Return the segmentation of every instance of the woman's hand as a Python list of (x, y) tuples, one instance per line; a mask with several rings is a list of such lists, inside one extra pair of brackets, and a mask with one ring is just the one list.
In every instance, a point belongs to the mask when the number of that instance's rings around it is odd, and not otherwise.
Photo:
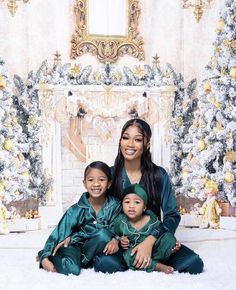
[(131, 253), (131, 257), (132, 256), (136, 254), (136, 256), (134, 260), (133, 266), (140, 269), (145, 269), (150, 265), (151, 259), (152, 249), (154, 244), (156, 240), (156, 238), (152, 236), (148, 236), (145, 240), (138, 245), (132, 249)]
[(105, 248), (104, 248), (103, 252), (105, 255), (114, 254), (117, 252), (118, 252), (119, 249), (118, 242), (115, 238), (112, 238), (112, 240), (106, 244)]
[(52, 254), (52, 256), (55, 256), (56, 253), (61, 246), (64, 245), (64, 247), (67, 247), (69, 245), (71, 238), (70, 236), (68, 237), (63, 241), (58, 244), (55, 248)]
[(174, 253), (180, 250), (181, 246), (181, 243), (178, 241), (176, 241), (176, 245), (175, 246), (172, 250), (172, 253)]
[(120, 242), (122, 249), (126, 250), (127, 248), (128, 250), (129, 243), (129, 239), (125, 236), (121, 236), (120, 238)]

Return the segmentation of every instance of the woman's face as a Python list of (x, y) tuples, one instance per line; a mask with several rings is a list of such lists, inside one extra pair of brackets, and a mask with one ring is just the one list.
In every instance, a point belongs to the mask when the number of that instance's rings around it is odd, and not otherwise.
[(138, 127), (134, 125), (132, 125), (126, 129), (121, 137), (120, 145), (120, 149), (123, 156), (125, 160), (134, 160), (141, 159), (144, 149), (144, 145), (146, 141)]

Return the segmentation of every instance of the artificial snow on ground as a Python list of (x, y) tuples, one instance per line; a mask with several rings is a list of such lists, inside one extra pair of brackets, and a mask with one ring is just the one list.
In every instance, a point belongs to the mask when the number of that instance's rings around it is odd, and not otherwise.
[(109, 274), (97, 273), (91, 269), (87, 270), (82, 270), (80, 276), (71, 275), (67, 276), (55, 273), (50, 273), (38, 268), (38, 264), (35, 259), (38, 250), (42, 248), (48, 236), (52, 229), (41, 231), (34, 231), (22, 233), (12, 233), (8, 235), (0, 235), (0, 289), (7, 290), (27, 290), (31, 289), (38, 290), (65, 290), (69, 289), (74, 290), (78, 289), (85, 290), (169, 290), (236, 290), (236, 231), (222, 230), (206, 230), (195, 228), (191, 229), (180, 227), (177, 231), (176, 235), (178, 239), (191, 248), (200, 255), (204, 262), (205, 266), (204, 272), (199, 275), (182, 274), (176, 273), (169, 275), (157, 272), (149, 273), (138, 271), (128, 271), (120, 273)]

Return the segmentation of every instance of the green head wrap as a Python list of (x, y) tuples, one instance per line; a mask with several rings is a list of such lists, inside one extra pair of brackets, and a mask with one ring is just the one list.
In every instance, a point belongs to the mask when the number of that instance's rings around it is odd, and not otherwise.
[(142, 185), (138, 184), (133, 184), (129, 186), (124, 189), (122, 196), (123, 199), (126, 195), (131, 193), (136, 194), (142, 199), (143, 199), (143, 200), (145, 204), (146, 205), (148, 201), (148, 197), (147, 193), (145, 189)]

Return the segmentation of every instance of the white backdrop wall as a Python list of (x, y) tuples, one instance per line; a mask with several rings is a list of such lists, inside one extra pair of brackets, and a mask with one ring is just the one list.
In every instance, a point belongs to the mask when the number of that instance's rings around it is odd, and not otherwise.
[[(176, 71), (184, 74), (186, 82), (195, 77), (200, 78), (201, 73), (211, 54), (212, 44), (215, 38), (215, 28), (219, 17), (219, 13), (224, 7), (224, 0), (214, 0), (211, 9), (205, 10), (201, 20), (198, 24), (193, 15), (193, 10), (189, 9), (183, 9), (181, 6), (181, 0), (140, 0), (141, 14), (139, 29), (144, 39), (145, 59), (144, 63), (151, 63), (153, 54), (157, 52), (163, 65), (168, 62), (172, 64)], [(14, 17), (9, 14), (6, 3), (0, 1), (0, 54), (5, 60), (12, 75), (17, 74), (25, 78), (30, 70), (36, 70), (43, 60), (47, 59), (52, 61), (54, 52), (58, 49), (62, 55), (63, 62), (70, 61), (70, 40), (75, 28), (75, 16), (73, 10), (75, 0), (31, 0), (29, 4), (24, 4), (17, 0), (19, 6)], [(116, 64), (119, 66), (139, 64), (139, 60), (126, 56), (119, 59)], [(82, 64), (91, 64), (98, 65), (99, 63), (96, 58), (86, 54), (76, 61)]]
[[(162, 67), (166, 62), (171, 63), (177, 73), (181, 72), (187, 81), (195, 78), (200, 79), (201, 73), (211, 54), (212, 44), (215, 38), (215, 29), (220, 12), (223, 8), (224, 0), (214, 0), (211, 9), (205, 11), (200, 23), (196, 22), (192, 10), (184, 10), (181, 6), (181, 0), (140, 0), (141, 14), (139, 29), (144, 40), (145, 62), (140, 62), (134, 58), (127, 56), (120, 58), (116, 64), (118, 66), (132, 66), (144, 63), (151, 64), (153, 55), (158, 52)], [(14, 17), (9, 14), (6, 3), (0, 2), (0, 55), (6, 62), (11, 75), (18, 74), (25, 80), (30, 70), (37, 70), (43, 60), (47, 59), (49, 62), (53, 62), (54, 54), (57, 50), (61, 53), (63, 62), (70, 62), (70, 41), (75, 29), (75, 17), (73, 9), (76, 0), (31, 0), (29, 4), (24, 4), (18, 1), (18, 9)], [(64, 209), (73, 203), (84, 190), (82, 182), (85, 165), (76, 159), (67, 148), (63, 147), (61, 157), (62, 169), (61, 167), (62, 195), (61, 200)], [(94, 154), (94, 159), (100, 159), (112, 165), (117, 152), (117, 146), (121, 128), (125, 121), (121, 119), (117, 125), (117, 130), (114, 134), (102, 147), (108, 154)], [(93, 154), (101, 141), (90, 128), (89, 134), (84, 139), (85, 144), (89, 145)], [(88, 54), (75, 60), (83, 66), (90, 64), (96, 66), (100, 65), (96, 58)], [(64, 126), (61, 133), (63, 138), (68, 126)], [(157, 157), (154, 161), (161, 165), (163, 164)], [(155, 140), (161, 137), (155, 134)]]

